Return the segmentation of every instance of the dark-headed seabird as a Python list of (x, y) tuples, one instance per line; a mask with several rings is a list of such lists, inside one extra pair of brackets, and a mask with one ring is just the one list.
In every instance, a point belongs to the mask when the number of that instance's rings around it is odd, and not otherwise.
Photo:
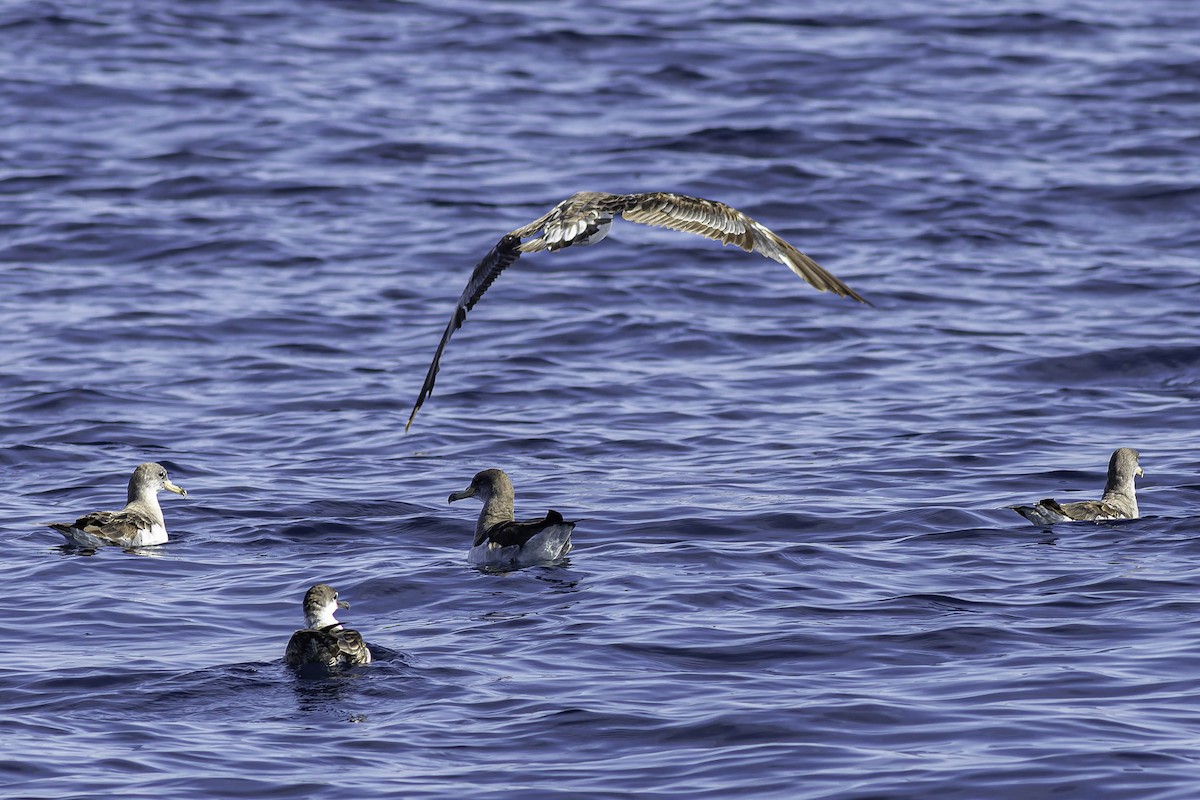
[(499, 469), (489, 469), (477, 473), (468, 487), (449, 496), (450, 503), (470, 497), (478, 497), (484, 504), (478, 519), (472, 547), (468, 555), (469, 563), (478, 566), (522, 566), (553, 561), (566, 556), (572, 549), (571, 535), (576, 523), (564, 520), (559, 512), (551, 510), (542, 518), (519, 521), (514, 520), (514, 490), (508, 475)]
[(1145, 474), (1139, 464), (1139, 452), (1131, 448), (1124, 447), (1116, 450), (1110, 459), (1104, 492), (1100, 501), (1085, 501), (1060, 503), (1053, 499), (1045, 499), (1032, 506), (1013, 506), (1012, 509), (1035, 524), (1048, 525), (1065, 521), (1096, 521), (1126, 519), (1135, 519), (1140, 515), (1135, 493), (1135, 477)]
[(542, 217), (505, 235), (476, 266), (441, 339), (406, 427), (406, 432), (424, 401), (432, 391), (444, 350), (453, 333), (461, 326), (466, 316), (503, 270), (515, 263), (523, 253), (559, 250), (570, 246), (595, 244), (606, 236), (616, 214), (628, 221), (693, 233), (739, 247), (748, 252), (757, 252), (786, 266), (818, 290), (829, 291), (864, 303), (868, 302), (844, 283), (769, 229), (738, 210), (720, 202), (670, 193), (657, 192), (620, 195), (597, 192), (579, 192), (563, 201)]
[(371, 663), (371, 653), (358, 631), (346, 628), (334, 618), (338, 608), (349, 608), (349, 603), (339, 600), (337, 590), (325, 583), (313, 585), (304, 596), (304, 609), (306, 628), (295, 632), (288, 643), (285, 654), (286, 665), (301, 672), (322, 675), (341, 668)]
[(164, 544), (168, 539), (163, 513), (156, 494), (164, 489), (186, 497), (186, 490), (170, 481), (164, 466), (148, 461), (135, 469), (129, 481), (126, 506), (118, 511), (98, 511), (78, 518), (73, 524), (59, 523), (47, 523), (51, 527), (64, 535), (70, 543), (81, 547), (94, 548), (104, 545), (116, 545), (128, 548)]

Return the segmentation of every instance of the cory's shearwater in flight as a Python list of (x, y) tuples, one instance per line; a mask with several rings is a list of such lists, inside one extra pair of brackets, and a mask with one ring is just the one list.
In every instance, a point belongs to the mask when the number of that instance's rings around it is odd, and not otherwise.
[(569, 246), (594, 244), (606, 236), (616, 214), (628, 221), (694, 233), (757, 253), (783, 264), (820, 291), (829, 291), (864, 303), (868, 302), (844, 283), (769, 229), (738, 210), (720, 202), (670, 193), (655, 192), (620, 195), (597, 192), (579, 192), (564, 200), (542, 217), (505, 235), (476, 266), (441, 339), (406, 427), (407, 431), (421, 406), (432, 391), (444, 350), (453, 333), (461, 326), (466, 316), (502, 271), (513, 264), (523, 253), (559, 250)]

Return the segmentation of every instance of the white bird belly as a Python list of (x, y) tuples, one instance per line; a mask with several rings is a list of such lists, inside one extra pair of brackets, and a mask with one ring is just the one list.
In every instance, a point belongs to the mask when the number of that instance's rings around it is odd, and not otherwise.
[(604, 239), (608, 234), (612, 226), (612, 219), (598, 223), (598, 229), (593, 233), (589, 235), (585, 238), (581, 238), (575, 241), (574, 244), (586, 246), (594, 244)]

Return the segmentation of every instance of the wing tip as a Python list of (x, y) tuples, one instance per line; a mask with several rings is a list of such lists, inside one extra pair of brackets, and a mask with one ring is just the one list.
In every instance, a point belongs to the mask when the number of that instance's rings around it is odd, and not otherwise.
[(828, 291), (833, 293), (840, 297), (853, 299), (872, 308), (876, 307), (874, 303), (864, 297), (840, 280), (821, 268), (821, 270), (827, 278), (825, 286), (821, 286), (814, 283), (806, 276), (802, 274), (799, 276), (811, 285), (823, 292)]
[(844, 297), (849, 297), (857, 301), (870, 307), (875, 308), (875, 304), (848, 287), (843, 284), (846, 291), (846, 293), (840, 295)]

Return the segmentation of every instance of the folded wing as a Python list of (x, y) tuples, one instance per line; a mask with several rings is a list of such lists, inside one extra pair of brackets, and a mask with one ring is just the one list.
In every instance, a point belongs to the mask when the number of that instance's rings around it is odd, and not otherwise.
[(150, 530), (156, 523), (155, 519), (134, 509), (125, 509), (120, 511), (101, 511), (88, 514), (77, 519), (73, 524), (56, 523), (49, 525), (72, 541), (88, 541), (86, 536), (80, 537), (79, 532), (113, 544), (129, 544), (143, 531)]
[(487, 531), (487, 539), (501, 547), (518, 546), (524, 546), (529, 540), (549, 527), (564, 524), (564, 519), (558, 511), (550, 510), (544, 518), (528, 520), (501, 522)]

